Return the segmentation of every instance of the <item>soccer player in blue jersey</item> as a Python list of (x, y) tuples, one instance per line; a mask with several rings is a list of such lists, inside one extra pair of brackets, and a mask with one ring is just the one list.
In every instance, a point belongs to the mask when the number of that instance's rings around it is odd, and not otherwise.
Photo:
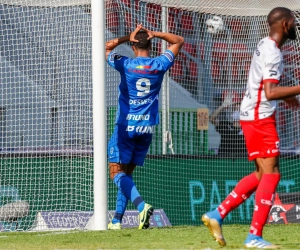
[[(157, 32), (148, 30), (140, 24), (131, 34), (123, 37), (111, 40), (106, 43), (106, 58), (109, 65), (120, 72), (120, 76), (121, 80), (119, 86), (118, 108), (115, 128), (108, 145), (108, 149), (110, 176), (118, 188), (116, 210), (115, 214), (112, 220), (108, 225), (108, 229), (121, 229), (122, 219), (129, 199), (136, 206), (139, 212), (139, 229), (146, 229), (150, 226), (149, 221), (154, 209), (150, 204), (145, 203), (138, 191), (133, 180), (132, 174), (136, 166), (143, 166), (146, 155), (152, 140), (153, 127), (159, 123), (158, 100), (161, 87), (164, 75), (169, 68), (173, 66), (175, 57), (177, 56), (184, 42), (183, 37), (169, 33)], [(171, 44), (166, 51), (159, 56), (154, 58), (150, 58), (151, 40), (154, 37), (162, 39)], [(131, 42), (136, 58), (129, 58), (113, 52), (116, 47), (125, 42)]]

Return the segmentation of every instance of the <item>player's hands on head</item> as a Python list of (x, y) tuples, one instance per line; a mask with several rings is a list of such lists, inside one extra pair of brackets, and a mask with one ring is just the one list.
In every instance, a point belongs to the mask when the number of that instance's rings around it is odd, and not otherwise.
[(296, 97), (292, 97), (284, 99), (284, 101), (290, 109), (295, 110), (300, 108), (300, 103), (298, 98)]
[(146, 27), (141, 28), (148, 34), (148, 36), (147, 40), (150, 40), (155, 37), (154, 32), (145, 28)]
[(130, 34), (130, 39), (129, 37), (130, 42), (139, 42), (139, 41), (135, 39), (136, 34), (142, 29), (144, 30), (142, 24), (138, 24), (135, 30)]
[(233, 103), (233, 93), (229, 92), (225, 97), (223, 103), (222, 102), (222, 107), (225, 108), (231, 106)]

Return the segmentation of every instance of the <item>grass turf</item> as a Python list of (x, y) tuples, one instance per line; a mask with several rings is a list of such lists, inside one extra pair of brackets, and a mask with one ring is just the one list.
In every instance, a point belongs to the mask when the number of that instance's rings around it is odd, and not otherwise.
[[(58, 232), (29, 233), (25, 232), (19, 233), (0, 233), (0, 250), (6, 250), (10, 249), (19, 250), (35, 249), (44, 250), (53, 249), (58, 250), (62, 249), (67, 250), (75, 249), (79, 250), (114, 249), (207, 249), (220, 249), (219, 245), (213, 241), (206, 227), (202, 226), (181, 226), (183, 227), (155, 228), (146, 230), (126, 229), (111, 231), (80, 231)], [(264, 238), (273, 243), (281, 246), (281, 249), (300, 249), (300, 224), (291, 224), (289, 225), (267, 225), (264, 232)], [(225, 225), (223, 228), (224, 235), (227, 242), (227, 246), (221, 249), (244, 249), (243, 242), (248, 233), (249, 226), (243, 225)]]

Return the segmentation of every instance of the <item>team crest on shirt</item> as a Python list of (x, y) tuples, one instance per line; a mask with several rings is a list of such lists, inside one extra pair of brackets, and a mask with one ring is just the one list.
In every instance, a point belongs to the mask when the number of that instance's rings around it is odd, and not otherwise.
[(119, 54), (114, 52), (114, 54), (113, 52), (110, 56), (110, 60), (112, 63), (115, 59), (118, 60), (119, 60), (123, 57)]
[(279, 148), (280, 144), (279, 146), (279, 141), (276, 141), (275, 144), (276, 148)]

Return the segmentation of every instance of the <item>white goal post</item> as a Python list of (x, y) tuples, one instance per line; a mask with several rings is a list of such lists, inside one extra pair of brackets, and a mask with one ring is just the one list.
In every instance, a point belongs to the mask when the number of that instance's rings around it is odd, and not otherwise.
[[(41, 159), (66, 157), (70, 160), (60, 162), (52, 161), (55, 172), (55, 164), (68, 164), (57, 177), (72, 179), (69, 184), (70, 192), (64, 192), (64, 188), (53, 188), (59, 192), (53, 191), (52, 195), (57, 196), (61, 192), (67, 200), (68, 195), (77, 196), (72, 205), (67, 205), (63, 208), (50, 201), (55, 205), (52, 209), (46, 206), (34, 206), (38, 201), (26, 203), (31, 196), (15, 180), (20, 177), (9, 176), (5, 179), (6, 168), (1, 169), (2, 187), (0, 206), (20, 208), (20, 215), (10, 219), (3, 209), (2, 216), (5, 220), (0, 222), (0, 231), (29, 230), (53, 230), (83, 228), (94, 230), (107, 230), (107, 188), (106, 131), (106, 111), (105, 71), (106, 67), (105, 56), (105, 1), (89, 0), (18, 0), (8, 1), (4, 0), (0, 2), (2, 14), (2, 24), (8, 25), (3, 29), (11, 29), (11, 33), (16, 35), (7, 34), (6, 38), (12, 39), (6, 44), (2, 43), (2, 51), (1, 58), (3, 62), (12, 66), (2, 66), (16, 77), (1, 86), (10, 99), (16, 100), (17, 94), (21, 98), (20, 105), (7, 104), (7, 100), (2, 101), (3, 114), (12, 118), (6, 119), (5, 123), (12, 123), (16, 117), (18, 112), (21, 120), (26, 119), (25, 115), (35, 114), (39, 116), (39, 109), (46, 113), (44, 117), (36, 118), (38, 123), (42, 124), (44, 131), (42, 136), (26, 135), (19, 128), (19, 132), (13, 131), (16, 137), (12, 139), (7, 132), (4, 136), (6, 141), (1, 143), (1, 152), (3, 157), (24, 159), (40, 157)], [(13, 57), (8, 50), (16, 50), (12, 53), (24, 53), (25, 64), (14, 62)], [(51, 183), (45, 183), (47, 177), (40, 180), (32, 180), (50, 188), (56, 184), (64, 186), (58, 179)], [(23, 106), (30, 106), (32, 113), (21, 114)], [(73, 175), (72, 171), (83, 171), (81, 176)], [(69, 161), (78, 157), (82, 159), (73, 164)], [(42, 123), (49, 115), (51, 124)], [(23, 206), (17, 204), (28, 204), (25, 216)], [(45, 171), (46, 160), (39, 166)], [(38, 130), (38, 126), (33, 125), (34, 129), (30, 133)], [(19, 94), (11, 89), (20, 88)], [(22, 169), (22, 165), (11, 165), (17, 168)], [(5, 18), (11, 14), (11, 20), (6, 21)], [(30, 22), (37, 27), (30, 28)], [(82, 183), (76, 186), (75, 182)], [(67, 177), (67, 171), (71, 171)], [(55, 216), (50, 212), (56, 212)], [(44, 102), (43, 106), (38, 103)], [(22, 198), (26, 200), (21, 203)]]

